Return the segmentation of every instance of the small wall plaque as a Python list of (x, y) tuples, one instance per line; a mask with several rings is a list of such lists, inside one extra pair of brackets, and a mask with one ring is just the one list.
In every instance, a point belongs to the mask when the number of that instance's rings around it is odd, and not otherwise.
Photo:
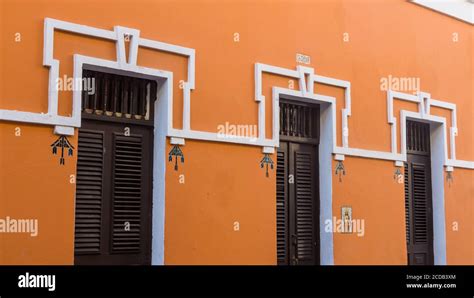
[(306, 65), (310, 64), (310, 56), (302, 54), (297, 53), (296, 56), (296, 61), (297, 63), (308, 64)]
[(352, 207), (348, 206), (344, 206), (342, 207), (341, 208), (341, 217), (343, 226), (343, 230), (342, 233), (352, 233)]

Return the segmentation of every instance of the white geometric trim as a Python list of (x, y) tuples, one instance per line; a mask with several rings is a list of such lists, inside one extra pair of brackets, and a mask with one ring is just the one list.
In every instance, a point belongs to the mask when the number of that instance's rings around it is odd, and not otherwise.
[[(393, 99), (395, 98), (418, 103), (419, 113), (424, 117), (429, 117), (431, 105), (452, 110), (452, 121), (450, 129), (450, 158), (445, 159), (445, 167), (458, 167), (474, 169), (474, 162), (470, 161), (457, 160), (455, 152), (455, 137), (458, 131), (456, 124), (456, 104), (431, 99), (429, 93), (419, 92), (417, 96), (389, 90), (387, 94), (387, 100), (388, 122), (391, 126), (391, 152), (376, 151), (349, 147), (348, 134), (349, 136), (348, 118), (351, 114), (351, 87), (350, 82), (314, 74), (314, 68), (303, 66), (299, 66), (294, 70), (259, 63), (255, 63), (255, 99), (258, 104), (258, 138), (229, 136), (212, 132), (198, 131), (191, 128), (190, 122), (191, 114), (190, 110), (191, 92), (195, 87), (195, 50), (179, 46), (142, 38), (139, 30), (120, 26), (115, 26), (113, 31), (107, 30), (46, 18), (44, 26), (44, 39), (43, 64), (50, 68), (49, 76), (48, 109), (47, 114), (8, 110), (0, 110), (0, 120), (17, 121), (58, 126), (54, 132), (73, 136), (73, 127), (81, 127), (81, 95), (79, 90), (73, 90), (73, 105), (71, 117), (58, 116), (58, 91), (56, 87), (56, 81), (59, 76), (59, 61), (54, 59), (54, 33), (56, 29), (69, 32), (115, 41), (117, 56), (117, 65), (123, 70), (140, 73), (153, 70), (136, 65), (139, 46), (184, 56), (188, 57), (188, 75), (187, 80), (183, 85), (183, 129), (176, 129), (172, 127), (173, 119), (173, 103), (172, 90), (168, 90), (169, 94), (167, 136), (182, 139), (191, 139), (261, 146), (264, 153), (271, 152), (268, 147), (279, 147), (279, 113), (278, 100), (275, 96), (275, 88), (273, 88), (273, 108), (272, 139), (267, 139), (265, 135), (265, 98), (262, 93), (262, 72), (270, 73), (293, 78), (298, 80), (300, 91), (291, 91), (297, 96), (310, 97), (315, 96), (320, 98), (325, 96), (314, 94), (314, 84), (318, 83), (343, 88), (345, 92), (345, 107), (341, 110), (342, 148), (333, 143), (333, 154), (355, 156), (396, 161), (397, 166), (406, 159), (406, 148), (402, 146), (401, 153), (397, 153), (396, 124), (396, 119), (393, 115)], [(125, 48), (125, 36), (130, 39), (130, 50), (127, 60)], [(82, 69), (74, 68), (74, 79), (82, 78)], [(333, 126), (334, 140), (336, 135), (336, 122)], [(74, 55), (74, 59), (81, 59), (81, 55)], [(100, 60), (105, 63), (114, 61)], [(402, 145), (404, 141), (404, 135), (402, 135)], [(402, 133), (404, 128), (402, 123)]]
[[(432, 99), (429, 93), (419, 91), (417, 95), (408, 94), (391, 90), (387, 90), (387, 108), (388, 122), (391, 126), (391, 151), (393, 154), (397, 154), (397, 120), (393, 114), (393, 101), (396, 99), (418, 103), (418, 112), (414, 113), (403, 110), (400, 111), (402, 119), (401, 126), (401, 153), (402, 157), (399, 161), (406, 161), (406, 146), (405, 142), (406, 138), (406, 124), (403, 117), (410, 115), (416, 118), (434, 122), (446, 123), (446, 118), (432, 115), (430, 113), (432, 106), (450, 110), (451, 112), (451, 123), (449, 129), (450, 151), (450, 158), (447, 157), (447, 150), (443, 151), (446, 153), (444, 164), (447, 167), (456, 167), (474, 169), (474, 162), (470, 161), (456, 160), (456, 141), (455, 137), (458, 135), (457, 118), (457, 110), (455, 104), (434, 99)], [(445, 134), (444, 146), (447, 146), (447, 140)]]
[[(188, 76), (187, 81), (183, 85), (184, 102), (183, 119), (183, 127), (189, 127), (190, 113), (190, 90), (194, 89), (195, 81), (195, 50), (183, 47), (143, 38), (140, 37), (140, 31), (136, 29), (119, 26), (115, 26), (113, 31), (96, 28), (53, 19), (46, 18), (44, 24), (44, 36), (43, 65), (49, 67), (48, 104), (48, 111), (46, 114), (9, 110), (0, 110), (0, 120), (16, 121), (68, 127), (80, 127), (81, 123), (81, 94), (76, 90), (73, 91), (72, 117), (58, 116), (58, 91), (56, 87), (56, 82), (59, 76), (59, 61), (54, 58), (54, 31), (59, 30), (109, 40), (115, 41), (116, 45), (117, 61), (120, 69), (140, 73), (143, 67), (136, 66), (138, 50), (140, 46), (166, 52), (173, 53), (188, 57)], [(125, 53), (125, 36), (130, 39), (130, 48), (128, 60)], [(82, 78), (82, 70), (74, 69), (74, 78)], [(55, 132), (64, 132), (71, 135), (71, 130), (60, 130), (56, 129)], [(172, 117), (171, 112), (168, 127), (168, 131), (171, 129)]]
[[(410, 115), (429, 121), (446, 123), (446, 118), (430, 115), (430, 108), (434, 106), (451, 110), (450, 143), (450, 158), (445, 157), (444, 162), (445, 167), (456, 167), (474, 169), (474, 162), (470, 161), (456, 160), (455, 147), (455, 138), (458, 134), (456, 111), (456, 104), (432, 99), (429, 93), (423, 92), (413, 95), (391, 90), (387, 90), (387, 108), (388, 122), (391, 126), (391, 152), (361, 149), (349, 147), (348, 137), (349, 133), (348, 118), (351, 114), (351, 90), (350, 82), (314, 74), (314, 68), (298, 66), (296, 70), (292, 70), (259, 63), (255, 64), (255, 99), (259, 104), (259, 142), (271, 142), (275, 147), (279, 147), (279, 122), (278, 95), (282, 88), (273, 87), (273, 139), (265, 139), (265, 97), (262, 93), (262, 76), (264, 72), (293, 78), (299, 80), (300, 91), (293, 90), (287, 91), (295, 96), (310, 98), (315, 96), (320, 97), (324, 95), (313, 94), (314, 84), (318, 83), (343, 88), (345, 92), (345, 107), (341, 109), (342, 119), (342, 134), (343, 138), (342, 147), (333, 144), (333, 154), (341, 161), (344, 155), (395, 161), (395, 166), (400, 167), (406, 159), (405, 132), (405, 122), (401, 122), (401, 153), (397, 153), (397, 120), (393, 114), (393, 99), (399, 99), (417, 103), (419, 112), (413, 115), (408, 111), (401, 110), (401, 114)], [(336, 123), (333, 122), (333, 139), (336, 140)], [(444, 147), (448, 143), (445, 138)]]
[(347, 119), (351, 114), (350, 82), (322, 76), (314, 74), (314, 69), (309, 67), (297, 66), (297, 71), (260, 63), (255, 63), (255, 99), (259, 105), (258, 115), (259, 141), (262, 142), (269, 142), (273, 143), (275, 148), (279, 146), (279, 112), (277, 98), (273, 97), (273, 122), (272, 139), (267, 139), (265, 135), (265, 97), (262, 93), (262, 75), (264, 72), (293, 78), (298, 80), (300, 91), (295, 91), (300, 95), (294, 95), (296, 96), (309, 97), (314, 94), (314, 84), (317, 83), (335, 86), (344, 88), (345, 92), (345, 108), (342, 109), (342, 126), (345, 132), (345, 136), (343, 139), (343, 147), (348, 147), (348, 132)]

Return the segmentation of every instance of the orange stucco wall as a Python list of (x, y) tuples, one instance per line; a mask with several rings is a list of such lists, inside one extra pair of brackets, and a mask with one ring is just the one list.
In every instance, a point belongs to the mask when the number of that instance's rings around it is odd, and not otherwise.
[[(386, 93), (380, 89), (380, 78), (390, 76), (421, 78), (421, 90), (429, 92), (433, 98), (457, 104), (459, 134), (456, 140), (457, 159), (474, 161), (473, 142), (473, 30), (468, 24), (401, 0), (379, 1), (116, 1), (106, 1), (0, 0), (0, 109), (47, 112), (48, 69), (42, 66), (43, 44), (43, 22), (46, 17), (112, 30), (115, 24), (139, 29), (142, 37), (194, 48), (196, 52), (196, 89), (191, 92), (191, 127), (196, 130), (217, 131), (217, 126), (226, 122), (237, 124), (257, 124), (257, 104), (254, 100), (254, 63), (258, 62), (294, 69), (296, 52), (308, 55), (317, 74), (350, 81), (352, 90), (352, 115), (349, 119), (349, 143), (352, 148), (390, 151), (390, 132), (386, 112)], [(168, 163), (166, 177), (165, 264), (276, 264), (275, 193), (275, 170), (267, 177), (258, 164), (262, 156), (260, 147), (187, 140), (184, 148), (186, 162), (177, 173)], [(70, 183), (70, 175), (75, 174), (76, 156), (66, 158), (66, 165), (60, 167), (57, 156), (51, 155), (50, 144), (56, 139), (50, 126), (0, 121), (0, 217), (35, 218), (39, 219), (39, 236), (32, 238), (19, 234), (0, 234), (0, 264), (73, 264), (75, 184)], [(335, 176), (333, 182), (333, 215), (340, 219), (341, 206), (352, 205), (354, 218), (365, 219), (365, 236), (334, 234), (334, 264), (406, 264), (403, 185), (393, 180), (393, 162), (349, 157), (345, 160), (346, 173), (341, 182)], [(473, 170), (455, 169), (453, 184), (445, 185), (447, 260), (449, 264), (474, 264)], [(61, 64), (60, 75), (72, 75), (72, 54), (76, 53), (115, 60), (114, 43), (56, 31), (54, 54)], [(180, 128), (182, 121), (182, 94), (177, 84), (187, 76), (186, 61), (183, 57), (139, 49), (138, 65), (170, 70), (174, 73), (174, 127)], [(315, 86), (318, 93), (334, 96), (337, 100), (337, 125), (341, 123), (340, 110), (343, 106), (343, 92), (335, 87)], [(264, 74), (263, 93), (269, 99), (272, 86), (288, 87), (288, 78)], [(68, 115), (71, 110), (71, 92), (59, 92), (59, 114)], [(267, 101), (266, 134), (271, 137), (271, 102)], [(394, 111), (415, 107), (397, 102)], [(185, 174), (185, 184), (179, 183), (179, 174)], [(337, 143), (341, 146), (341, 133), (337, 130)], [(458, 33), (459, 41), (453, 42), (452, 33)], [(233, 231), (236, 220), (240, 225), (240, 231)], [(15, 42), (16, 33), (21, 33), (21, 42)], [(344, 33), (349, 33), (349, 42), (343, 42)], [(454, 221), (458, 222), (458, 231), (451, 229)], [(77, 146), (77, 134), (69, 139)], [(449, 117), (444, 111), (436, 111), (437, 115)], [(21, 128), (21, 136), (15, 136), (16, 127)], [(239, 33), (239, 42), (234, 41), (235, 33)]]

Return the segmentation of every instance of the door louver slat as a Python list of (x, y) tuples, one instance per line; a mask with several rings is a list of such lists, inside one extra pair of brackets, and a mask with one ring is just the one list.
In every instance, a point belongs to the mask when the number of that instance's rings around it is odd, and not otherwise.
[(101, 248), (100, 246), (102, 217), (102, 186), (103, 164), (103, 133), (94, 131), (82, 130), (78, 139), (78, 156), (76, 185), (76, 210), (75, 239), (75, 251), (79, 254), (88, 254), (99, 253)]
[(412, 170), (413, 184), (413, 203), (414, 225), (414, 243), (426, 243), (428, 239), (428, 228), (427, 211), (429, 207), (427, 204), (426, 179), (425, 173), (425, 169), (424, 165), (420, 164), (413, 164)]
[(408, 176), (409, 172), (408, 165), (409, 164), (405, 163), (404, 168), (404, 182), (405, 202), (405, 213), (406, 233), (406, 243), (409, 244), (410, 242), (411, 236), (411, 232), (410, 221), (411, 223), (410, 216), (411, 213), (410, 208), (410, 195), (409, 180)]
[[(124, 136), (116, 134), (114, 136), (114, 174), (113, 191), (114, 195), (113, 206), (113, 223), (112, 246), (113, 250), (122, 252), (125, 251), (129, 252), (140, 251), (141, 215), (141, 199), (142, 195), (141, 191), (142, 171), (142, 140), (141, 136)], [(128, 222), (130, 230), (125, 230)]]
[(286, 187), (287, 180), (286, 167), (287, 163), (286, 160), (287, 156), (286, 151), (280, 151), (280, 149), (277, 153), (277, 174), (276, 176), (277, 198), (277, 259), (279, 264), (287, 264), (288, 260), (287, 250), (288, 242), (288, 230), (287, 226), (288, 216), (288, 212), (287, 191)]
[(405, 208), (408, 263), (409, 265), (432, 265), (434, 261), (433, 258), (433, 226), (431, 188), (430, 135), (429, 136), (430, 129), (429, 124), (411, 121), (407, 121), (407, 161), (405, 164)]
[(312, 171), (312, 154), (305, 152), (295, 152), (295, 165), (296, 173), (295, 177), (296, 185), (296, 214), (297, 252), (298, 261), (313, 260), (314, 258), (314, 231), (313, 204), (314, 200), (313, 181), (314, 179)]

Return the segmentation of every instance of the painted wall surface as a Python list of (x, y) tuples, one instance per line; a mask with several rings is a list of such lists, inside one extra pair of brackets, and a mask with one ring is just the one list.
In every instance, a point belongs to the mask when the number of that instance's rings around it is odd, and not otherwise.
[[(218, 126), (227, 123), (257, 125), (257, 104), (254, 99), (254, 64), (258, 62), (294, 69), (296, 52), (311, 55), (311, 65), (317, 74), (350, 81), (352, 90), (352, 115), (349, 119), (349, 143), (351, 147), (384, 151), (390, 151), (390, 127), (387, 122), (386, 92), (381, 89), (381, 77), (420, 77), (421, 90), (431, 93), (433, 98), (457, 104), (459, 133), (456, 139), (456, 154), (458, 159), (473, 161), (473, 59), (473, 33), (471, 25), (401, 0), (316, 1), (111, 1), (0, 0), (0, 109), (47, 112), (48, 69), (42, 66), (43, 44), (43, 21), (47, 17), (110, 30), (116, 25), (139, 29), (142, 37), (196, 49), (196, 87), (191, 96), (191, 125), (192, 129), (216, 132)], [(262, 155), (260, 147), (187, 140), (183, 150), (187, 161), (176, 170), (168, 163), (166, 175), (165, 264), (276, 264), (275, 169), (267, 177), (259, 165)], [(52, 127), (0, 121), (0, 217), (39, 219), (39, 235), (35, 237), (19, 234), (0, 234), (0, 264), (74, 264), (74, 204), (75, 184), (69, 180), (75, 174), (77, 152), (61, 167), (58, 156), (51, 155), (50, 144), (57, 140)], [(392, 179), (395, 169), (392, 161), (345, 157), (346, 176), (333, 178), (333, 215), (340, 219), (342, 206), (352, 205), (354, 219), (365, 219), (365, 236), (334, 234), (334, 264), (406, 264), (404, 197), (403, 186)], [(474, 187), (473, 170), (455, 168), (452, 185), (445, 182), (447, 264), (474, 264)], [(115, 60), (114, 43), (56, 31), (53, 57), (60, 60), (60, 76), (72, 74), (72, 54), (80, 54)], [(140, 48), (138, 55), (138, 65), (168, 70), (174, 72), (174, 128), (181, 128), (183, 99), (178, 82), (187, 76), (186, 58)], [(336, 96), (337, 126), (341, 123), (344, 94), (340, 89), (316, 85), (315, 93)], [(290, 87), (289, 78), (263, 75), (263, 95), (271, 99), (271, 86)], [(59, 92), (59, 110), (61, 115), (71, 114), (71, 92)], [(271, 102), (267, 100), (266, 135), (271, 136)], [(401, 109), (417, 108), (408, 104), (395, 103), (396, 117)], [(342, 136), (337, 129), (337, 144), (341, 145)], [(185, 183), (179, 183), (179, 174), (185, 174)], [(70, 142), (77, 147), (77, 132)], [(240, 230), (234, 231), (234, 223), (239, 222)], [(445, 111), (433, 111), (449, 118)], [(16, 136), (17, 127), (21, 129), (21, 136)]]

